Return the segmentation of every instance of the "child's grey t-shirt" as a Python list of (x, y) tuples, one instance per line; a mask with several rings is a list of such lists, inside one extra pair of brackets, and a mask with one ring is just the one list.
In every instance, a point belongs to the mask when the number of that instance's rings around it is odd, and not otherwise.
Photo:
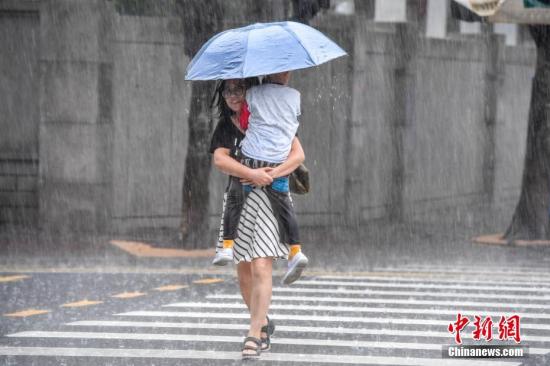
[(240, 147), (245, 156), (259, 160), (275, 163), (283, 163), (287, 158), (299, 125), (297, 118), (300, 114), (300, 93), (296, 90), (284, 85), (268, 83), (250, 88), (247, 92), (246, 97), (250, 113), (248, 129)]

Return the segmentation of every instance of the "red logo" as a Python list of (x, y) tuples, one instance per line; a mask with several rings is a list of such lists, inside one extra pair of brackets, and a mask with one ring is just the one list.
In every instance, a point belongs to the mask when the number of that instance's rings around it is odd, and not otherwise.
[(450, 333), (456, 333), (455, 336), (455, 341), (457, 344), (461, 344), (462, 342), (460, 335), (460, 333), (463, 329), (470, 321), (467, 317), (462, 317), (461, 313), (458, 313), (456, 322), (449, 324), (449, 325), (448, 329)]
[[(498, 331), (499, 339), (504, 341), (512, 338), (516, 343), (520, 343), (521, 339), (520, 330), (520, 318), (517, 314), (509, 317), (501, 316), (498, 326)], [(488, 342), (493, 339), (493, 321), (490, 315), (484, 318), (475, 314), (473, 324), (475, 328), (472, 333), (472, 338), (475, 340), (479, 340), (484, 339)], [(462, 345), (462, 341), (460, 332), (463, 331), (467, 324), (470, 323), (470, 319), (458, 312), (456, 321), (448, 325), (448, 330), (451, 334), (455, 334), (455, 342)]]
[(516, 343), (520, 343), (521, 339), (520, 332), (520, 318), (517, 314), (506, 319), (503, 315), (501, 318), (498, 325), (499, 329), (499, 340), (506, 340), (511, 337)]
[(475, 329), (472, 334), (474, 340), (479, 340), (483, 338), (487, 341), (492, 341), (492, 330), (493, 322), (490, 316), (486, 317), (482, 322), (481, 317), (476, 315), (474, 323)]

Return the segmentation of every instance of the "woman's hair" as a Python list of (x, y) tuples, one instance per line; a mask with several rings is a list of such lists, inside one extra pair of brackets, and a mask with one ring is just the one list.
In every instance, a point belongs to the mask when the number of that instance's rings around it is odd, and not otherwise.
[[(228, 107), (222, 94), (226, 84), (226, 80), (220, 80), (217, 85), (212, 99), (211, 106), (213, 107), (217, 107), (218, 111), (218, 116), (221, 120), (226, 119), (230, 119), (235, 113)], [(242, 80), (244, 84), (245, 90), (247, 90), (253, 86), (261, 84), (258, 77), (249, 77)]]

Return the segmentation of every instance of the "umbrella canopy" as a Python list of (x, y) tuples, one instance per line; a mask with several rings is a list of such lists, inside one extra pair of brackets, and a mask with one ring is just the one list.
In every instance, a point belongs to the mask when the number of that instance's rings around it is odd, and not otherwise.
[(258, 23), (240, 28), (227, 30), (216, 35), (204, 44), (187, 68), (186, 80), (209, 80), (243, 78), (270, 74), (280, 72), (306, 68), (322, 64), (338, 57), (346, 55), (345, 51), (319, 31), (305, 24), (287, 21), (272, 23)]

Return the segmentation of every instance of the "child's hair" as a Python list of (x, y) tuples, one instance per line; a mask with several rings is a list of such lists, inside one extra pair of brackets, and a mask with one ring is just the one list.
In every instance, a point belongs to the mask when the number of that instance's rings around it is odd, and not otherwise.
[[(226, 84), (226, 80), (220, 80), (217, 85), (212, 99), (211, 105), (212, 107), (216, 106), (218, 110), (218, 117), (221, 119), (228, 119), (236, 113), (228, 107), (222, 94)], [(260, 84), (260, 81), (258, 77), (250, 77), (244, 79), (244, 83), (245, 91), (252, 87)]]
[[(265, 76), (265, 81), (269, 82), (278, 83), (284, 83), (288, 82), (288, 78), (290, 74), (290, 71), (282, 71), (284, 72), (273, 73), (275, 74), (270, 74)], [(286, 79), (286, 81), (282, 80)]]

